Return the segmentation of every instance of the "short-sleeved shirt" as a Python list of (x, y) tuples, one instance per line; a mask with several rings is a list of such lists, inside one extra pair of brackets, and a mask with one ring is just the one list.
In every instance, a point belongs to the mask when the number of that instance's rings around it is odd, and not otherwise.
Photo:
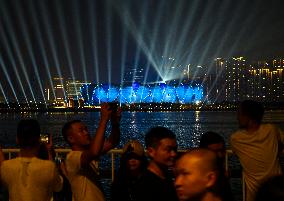
[(279, 129), (273, 125), (269, 124), (262, 124), (256, 132), (250, 133), (245, 130), (240, 130), (234, 133), (231, 137), (231, 146), (233, 151), (239, 158), (241, 164), (243, 168), (243, 173), (245, 181), (246, 187), (246, 193), (247, 201), (252, 201), (259, 186), (263, 180), (267, 178), (275, 175), (282, 174), (281, 167), (279, 161), (278, 155), (279, 151), (279, 145), (281, 141)]
[(104, 201), (105, 199), (103, 194), (100, 188), (99, 189), (98, 172), (98, 164), (96, 161), (92, 161), (88, 167), (84, 168), (81, 167), (81, 156), (83, 152), (81, 151), (71, 151), (67, 156), (65, 163), (66, 167), (67, 175), (67, 177), (70, 183), (73, 195), (73, 198), (77, 201)]
[(62, 187), (63, 181), (62, 177), (58, 173), (56, 166), (52, 161), (44, 160), (39, 159), (35, 157), (32, 158), (19, 157), (9, 160), (3, 162), (1, 166), (1, 179), (5, 186), (6, 185), (9, 192), (9, 201), (50, 201), (53, 192), (60, 191)]

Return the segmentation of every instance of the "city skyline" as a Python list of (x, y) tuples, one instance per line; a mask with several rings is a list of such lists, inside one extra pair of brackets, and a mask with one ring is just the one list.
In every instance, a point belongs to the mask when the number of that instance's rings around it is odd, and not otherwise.
[[(52, 85), (52, 77), (62, 77), (85, 81), (95, 81), (99, 83), (113, 83), (120, 84), (124, 79), (126, 65), (145, 69), (144, 81), (165, 81), (177, 78), (175, 74), (170, 73), (167, 66), (185, 68), (189, 63), (192, 71), (197, 72), (197, 66), (211, 67), (215, 57), (222, 57), (245, 56), (254, 60), (280, 58), (284, 56), (284, 15), (281, 11), (282, 1), (249, 1), (217, 0), (207, 1), (203, 0), (189, 1), (184, 0), (172, 1), (152, 0), (137, 1), (123, 0), (89, 1), (39, 0), (16, 1), (0, 0), (0, 62), (1, 88), (0, 92), (10, 100), (18, 96), (27, 100), (43, 98), (46, 83)], [(175, 59), (169, 62), (164, 62), (162, 57)]]
[[(128, 103), (171, 103), (186, 104), (198, 102), (203, 102), (207, 104), (226, 102), (239, 102), (246, 99), (252, 99), (265, 102), (273, 102), (278, 103), (284, 101), (284, 59), (278, 59), (255, 61), (251, 61), (244, 57), (233, 57), (231, 58), (216, 58), (214, 67), (203, 67), (199, 66), (199, 71), (182, 72), (179, 79), (160, 82), (144, 83), (143, 73), (144, 69), (138, 69), (129, 67), (125, 72), (124, 81), (119, 84), (107, 83), (87, 82), (61, 77), (52, 77), (53, 86), (45, 86), (44, 91), (45, 100), (47, 105), (54, 104), (61, 104), (65, 105), (74, 101), (83, 101), (84, 106), (96, 105), (102, 102), (117, 101), (122, 104)], [(29, 100), (28, 103), (38, 103), (43, 104), (42, 100), (35, 101)], [(9, 102), (1, 97), (0, 96), (0, 102)], [(22, 99), (19, 103), (26, 103)], [(171, 68), (169, 70), (177, 70)]]

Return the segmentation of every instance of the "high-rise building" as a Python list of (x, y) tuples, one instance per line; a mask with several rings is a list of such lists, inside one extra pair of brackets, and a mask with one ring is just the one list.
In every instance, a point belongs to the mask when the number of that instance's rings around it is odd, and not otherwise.
[(66, 94), (68, 99), (71, 99), (69, 98), (76, 100), (80, 100), (78, 99), (82, 98), (81, 89), (82, 86), (86, 84), (92, 84), (89, 82), (84, 82), (76, 80), (72, 80), (71, 79), (67, 80), (65, 85), (66, 87)]
[(284, 91), (283, 93), (284, 87), (284, 75), (283, 71), (284, 69), (284, 65), (282, 64), (282, 60), (274, 60), (270, 61), (264, 61), (251, 64), (249, 72), (249, 97), (256, 100), (267, 102), (279, 102), (284, 101)]
[(242, 57), (235, 57), (228, 59), (223, 59), (219, 58), (215, 59), (215, 73), (214, 73), (216, 77), (215, 82), (212, 83), (212, 89), (209, 93), (213, 98), (216, 94), (216, 101), (219, 102), (223, 100), (230, 102), (237, 102), (241, 101), (245, 99), (251, 99), (264, 102), (279, 102), (284, 101), (284, 59), (276, 59), (269, 61), (265, 61), (249, 62)]
[(225, 66), (225, 95), (225, 100), (229, 102), (237, 102), (246, 99), (247, 89), (247, 76), (246, 78), (247, 73), (248, 65), (244, 57), (234, 57), (227, 60)]
[(144, 70), (145, 71), (143, 67), (136, 67), (128, 65), (125, 70), (123, 80), (123, 84), (128, 85), (132, 85), (132, 83), (136, 82), (140, 83), (144, 83), (144, 78), (145, 74)]
[(4, 94), (3, 96), (1, 92), (0, 95), (0, 103), (4, 103), (5, 101)]
[(226, 82), (224, 81), (225, 79), (225, 68), (226, 60), (223, 58), (216, 58), (214, 64), (215, 62), (215, 65), (214, 72), (212, 73), (209, 85), (211, 86), (211, 89), (209, 91), (208, 98), (214, 102), (221, 102), (225, 100), (225, 92)]
[(66, 97), (64, 86), (64, 78), (60, 77), (54, 77), (53, 80), (54, 92), (55, 96), (54, 100), (55, 102), (60, 104), (61, 103), (65, 103)]

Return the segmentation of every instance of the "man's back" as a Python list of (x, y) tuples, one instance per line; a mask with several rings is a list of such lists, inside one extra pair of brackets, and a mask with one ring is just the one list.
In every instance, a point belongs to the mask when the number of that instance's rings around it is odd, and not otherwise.
[(266, 178), (274, 175), (281, 174), (281, 169), (278, 158), (279, 147), (280, 139), (280, 135), (278, 129), (274, 126), (270, 124), (261, 124), (258, 130), (251, 133), (245, 130), (240, 130), (233, 134), (231, 138), (231, 142), (232, 150), (236, 153), (240, 160), (241, 164), (243, 168), (244, 176), (248, 192), (249, 195), (251, 192), (255, 193), (262, 180)]
[(1, 168), (1, 178), (3, 183), (7, 186), (9, 193), (9, 197), (10, 201), (50, 201), (53, 191), (60, 191), (62, 187), (62, 179), (59, 175), (56, 168), (55, 164), (53, 162), (46, 160), (42, 160), (35, 157), (29, 158), (23, 157), (19, 157), (14, 159), (8, 160), (3, 162)]

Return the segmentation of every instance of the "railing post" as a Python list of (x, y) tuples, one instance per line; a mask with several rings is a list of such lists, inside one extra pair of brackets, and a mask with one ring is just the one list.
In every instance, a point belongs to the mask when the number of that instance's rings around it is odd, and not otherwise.
[(115, 167), (115, 156), (113, 150), (111, 153), (111, 158), (112, 166), (111, 164), (112, 170), (111, 169), (112, 172), (112, 183), (114, 181)]
[(228, 154), (229, 154), (226, 150), (225, 159), (225, 170), (227, 174), (229, 168), (228, 167)]
[(244, 180), (244, 176), (242, 173), (242, 189), (243, 201), (246, 201), (246, 186)]

